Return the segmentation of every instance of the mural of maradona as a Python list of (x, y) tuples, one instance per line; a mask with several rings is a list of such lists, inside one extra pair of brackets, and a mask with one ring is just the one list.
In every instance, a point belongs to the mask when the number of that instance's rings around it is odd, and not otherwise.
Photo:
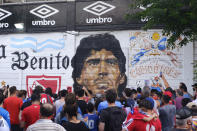
[(81, 40), (79, 45), (77, 48), (76, 53), (72, 59), (71, 64), (73, 68), (72, 77), (74, 81), (74, 85), (73, 86), (75, 90), (78, 87), (85, 87), (90, 90), (95, 94), (100, 94), (104, 93), (107, 89), (113, 88), (117, 89), (117, 90), (119, 94), (120, 95), (122, 91), (126, 86), (127, 80), (127, 78), (125, 74), (126, 70), (125, 66), (126, 62), (126, 58), (120, 46), (120, 45), (119, 41), (114, 37), (116, 36), (106, 33), (104, 34), (91, 35), (82, 39)]

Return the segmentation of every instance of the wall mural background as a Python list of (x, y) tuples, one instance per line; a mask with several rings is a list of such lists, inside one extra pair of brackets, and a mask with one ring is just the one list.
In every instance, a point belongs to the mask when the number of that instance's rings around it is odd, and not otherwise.
[[(86, 37), (93, 34), (106, 33), (106, 32), (74, 32), (64, 33), (59, 32), (55, 33), (26, 34), (20, 34), (0, 35), (0, 74), (1, 72), (0, 79), (1, 85), (16, 85), (18, 89), (28, 89), (29, 87), (33, 87), (33, 83), (41, 84), (43, 87), (50, 86), (43, 83), (43, 82), (47, 81), (47, 77), (54, 78), (49, 80), (53, 83), (54, 92), (69, 87), (73, 86), (73, 82), (72, 75), (73, 69), (71, 65), (71, 61), (82, 38)], [(162, 84), (164, 83), (160, 77), (161, 73), (165, 76), (171, 87), (178, 88), (179, 82), (185, 82), (190, 88), (193, 83), (192, 78), (193, 71), (192, 67), (193, 55), (192, 44), (189, 44), (185, 47), (173, 50), (169, 50), (166, 48), (167, 38), (161, 35), (162, 34), (160, 30), (151, 30), (147, 32), (138, 30), (139, 31), (131, 31), (120, 31), (108, 32), (113, 35), (119, 40), (121, 48), (126, 58), (126, 74), (128, 81), (126, 86), (136, 88), (139, 86), (143, 86), (146, 84), (152, 85), (157, 83)], [(29, 76), (37, 78), (39, 80), (33, 79), (29, 80)]]

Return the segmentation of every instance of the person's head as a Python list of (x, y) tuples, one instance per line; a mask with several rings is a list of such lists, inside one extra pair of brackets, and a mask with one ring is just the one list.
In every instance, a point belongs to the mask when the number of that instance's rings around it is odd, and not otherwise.
[(189, 102), (190, 104), (191, 100), (190, 98), (183, 98), (181, 102), (182, 106), (185, 107)]
[(141, 94), (142, 90), (141, 87), (138, 87), (137, 89), (137, 93)]
[(152, 98), (147, 97), (147, 98), (140, 100), (139, 104), (139, 108), (146, 112), (148, 110), (152, 110), (154, 106), (154, 102)]
[(63, 111), (65, 115), (66, 114), (68, 118), (68, 119), (73, 117), (73, 116), (77, 117), (77, 113), (78, 107), (77, 103), (73, 103), (75, 104), (70, 104), (63, 107)]
[(10, 94), (11, 95), (13, 95), (17, 93), (17, 91), (16, 86), (13, 86), (9, 88)]
[(24, 99), (26, 98), (27, 92), (26, 90), (20, 90), (18, 93), (18, 97), (20, 97)]
[(192, 114), (192, 113), (190, 109), (188, 108), (184, 108), (184, 107), (176, 111), (176, 124), (177, 128), (182, 127), (189, 127), (187, 126), (191, 125), (192, 116), (191, 118)]
[(142, 96), (145, 97), (149, 97), (151, 92), (151, 91), (149, 86), (144, 86), (142, 92)]
[(81, 89), (79, 89), (74, 93), (79, 97), (83, 97), (85, 92), (84, 91), (84, 90), (80, 88)]
[(46, 104), (41, 104), (40, 109), (40, 118), (46, 118), (44, 119), (48, 118), (46, 119), (51, 119), (53, 115), (54, 111), (54, 109), (53, 105), (49, 103), (44, 103)]
[(137, 95), (137, 90), (136, 89), (132, 89), (131, 92), (131, 97), (134, 99), (136, 99)]
[(33, 91), (33, 93), (39, 94), (43, 93), (43, 88), (41, 86), (37, 85)]
[(52, 90), (50, 87), (47, 87), (45, 91), (45, 93), (51, 96), (52, 98), (52, 93), (53, 95)]
[(4, 96), (2, 92), (0, 94), (0, 105), (2, 105), (5, 97)]
[(68, 93), (65, 98), (65, 105), (70, 105), (71, 103), (71, 105), (77, 102), (75, 101), (77, 100), (75, 94), (71, 93)]
[(183, 92), (179, 89), (176, 90), (176, 95), (179, 96), (183, 96)]
[(64, 97), (68, 94), (67, 90), (64, 89), (60, 91), (60, 97)]
[(87, 109), (89, 113), (92, 113), (94, 110), (94, 106), (90, 101), (87, 105)]
[(129, 88), (125, 88), (123, 92), (123, 96), (125, 97), (129, 97), (127, 98), (131, 97), (132, 93), (131, 89)]
[(112, 89), (110, 89), (105, 92), (106, 94), (106, 98), (107, 102), (111, 104), (114, 103), (115, 103), (115, 101), (117, 97), (117, 95), (116, 90)]
[(171, 98), (171, 97), (167, 95), (163, 95), (162, 97), (162, 101), (164, 104), (168, 104), (170, 102)]
[(72, 76), (74, 81), (74, 83), (73, 87), (84, 86), (89, 89), (93, 91), (93, 94), (100, 93), (108, 89), (113, 88), (117, 89), (119, 91), (123, 90), (126, 86), (126, 76), (125, 74), (126, 70), (125, 66), (126, 62), (126, 58), (120, 46), (120, 44), (118, 40), (113, 35), (109, 34), (105, 33), (107, 34), (102, 34), (92, 35), (84, 38), (80, 41), (80, 45), (78, 47), (75, 55), (72, 59), (71, 64), (73, 68)]
[(183, 92), (187, 92), (187, 85), (186, 87), (185, 83), (181, 82), (179, 86), (179, 89)]
[(31, 101), (33, 102), (38, 101), (39, 103), (40, 99), (40, 95), (35, 93), (34, 92), (31, 96)]

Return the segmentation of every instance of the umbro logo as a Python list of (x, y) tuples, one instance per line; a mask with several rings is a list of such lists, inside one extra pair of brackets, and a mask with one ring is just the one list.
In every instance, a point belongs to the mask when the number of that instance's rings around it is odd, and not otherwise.
[(82, 9), (84, 10), (95, 15), (100, 16), (114, 9), (116, 7), (114, 6), (109, 4), (101, 1), (98, 1)]
[(6, 10), (0, 8), (0, 20), (2, 20), (6, 18), (11, 15), (12, 15), (12, 13)]
[(30, 13), (44, 19), (55, 14), (59, 12), (60, 11), (52, 7), (45, 4), (44, 4), (40, 6), (38, 6), (38, 7), (31, 10)]

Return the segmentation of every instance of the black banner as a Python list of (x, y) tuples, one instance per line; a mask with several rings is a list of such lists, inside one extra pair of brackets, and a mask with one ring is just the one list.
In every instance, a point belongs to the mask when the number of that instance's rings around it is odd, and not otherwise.
[[(129, 7), (132, 1), (128, 0), (104, 0), (100, 1), (92, 0), (94, 1), (86, 0), (78, 0), (74, 2), (50, 2), (34, 3), (26, 4), (0, 5), (0, 33), (5, 33), (28, 32), (28, 33), (35, 32), (46, 32), (74, 30), (78, 31), (99, 30), (107, 30), (130, 29), (139, 29), (144, 23), (140, 21), (130, 20), (131, 21), (126, 20), (125, 15), (128, 13), (133, 13), (140, 10), (131, 10)], [(13, 25), (17, 23), (22, 23), (25, 27), (22, 29), (18, 29)]]

